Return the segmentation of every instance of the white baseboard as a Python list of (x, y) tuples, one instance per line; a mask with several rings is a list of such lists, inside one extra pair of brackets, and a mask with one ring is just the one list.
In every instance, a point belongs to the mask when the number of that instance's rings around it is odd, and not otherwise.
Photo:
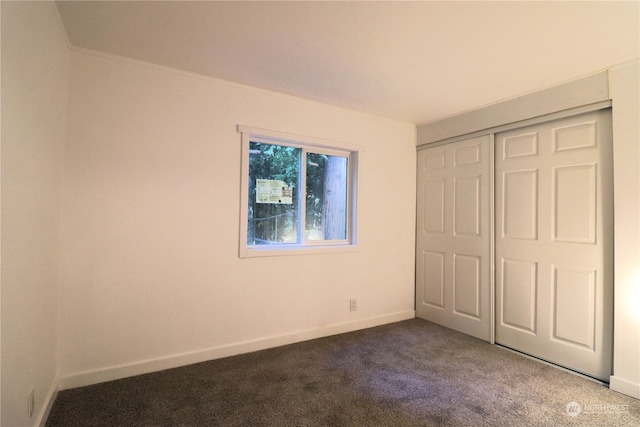
[(610, 382), (609, 387), (610, 389), (629, 396), (640, 400), (640, 384), (634, 383), (620, 378), (615, 376), (610, 376)]
[(35, 426), (44, 427), (48, 418), (56, 398), (60, 389), (60, 382), (59, 377), (56, 377), (45, 399), (41, 410), (36, 419)]
[(415, 310), (409, 310), (396, 313), (319, 327), (282, 335), (234, 343), (199, 351), (181, 354), (101, 369), (63, 375), (59, 380), (59, 390), (80, 387), (168, 369), (174, 368), (221, 358), (300, 342), (373, 327), (415, 318)]

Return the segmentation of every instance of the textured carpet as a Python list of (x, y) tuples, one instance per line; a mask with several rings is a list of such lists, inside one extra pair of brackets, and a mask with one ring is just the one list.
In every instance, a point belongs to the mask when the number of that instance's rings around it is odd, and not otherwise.
[(640, 426), (640, 401), (615, 392), (599, 384), (423, 320), (415, 319), (356, 332), (334, 336), (86, 387), (60, 391), (47, 422), (48, 426), (394, 426), (598, 426)]

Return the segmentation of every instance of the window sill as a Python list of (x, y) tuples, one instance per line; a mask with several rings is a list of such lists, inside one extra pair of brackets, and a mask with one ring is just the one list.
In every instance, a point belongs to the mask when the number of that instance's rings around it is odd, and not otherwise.
[(284, 246), (274, 245), (267, 245), (260, 247), (244, 247), (240, 249), (239, 258), (245, 258), (279, 256), (319, 254), (348, 253), (358, 252), (359, 250), (358, 245), (348, 244), (342, 245), (288, 245)]

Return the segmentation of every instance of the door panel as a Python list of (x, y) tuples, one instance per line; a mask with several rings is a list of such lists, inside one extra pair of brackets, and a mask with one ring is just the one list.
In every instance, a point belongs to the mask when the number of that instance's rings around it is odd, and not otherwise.
[(445, 203), (445, 179), (430, 181), (425, 182), (424, 185), (423, 205), (421, 207), (423, 211), (428, 208), (430, 214), (424, 217), (423, 226), (423, 233), (432, 233), (442, 234), (444, 233)]
[(537, 198), (538, 194), (538, 170), (515, 170), (504, 174), (503, 179), (504, 183), (503, 188), (503, 212), (502, 233), (503, 237), (534, 240), (537, 238), (538, 210)]
[(595, 344), (595, 325), (596, 321), (595, 314), (596, 310), (595, 303), (595, 271), (584, 271), (560, 270), (555, 268), (554, 283), (552, 298), (553, 320), (554, 329), (552, 338), (555, 339), (594, 350)]
[(480, 236), (480, 183), (481, 175), (468, 177), (454, 178), (454, 192), (455, 196), (454, 211), (454, 234), (457, 236), (470, 236), (475, 237)]
[(454, 277), (453, 281), (454, 305), (453, 309), (456, 314), (469, 316), (474, 318), (480, 320), (481, 290), (480, 263), (481, 257), (454, 254)]
[(422, 286), (423, 296), (422, 301), (423, 303), (439, 309), (444, 309), (444, 285), (445, 287), (444, 278), (445, 253), (439, 252), (430, 252), (422, 250), (422, 258), (421, 267), (421, 276), (423, 277)]
[(554, 169), (554, 176), (553, 197), (554, 207), (553, 212), (554, 240), (558, 242), (595, 243), (595, 237), (597, 229), (596, 218), (596, 195), (597, 189), (595, 164), (586, 164), (588, 165), (567, 166)]
[(502, 309), (501, 318), (503, 326), (517, 329), (529, 333), (536, 334), (537, 294), (537, 263), (525, 261), (502, 258), (501, 281)]
[(496, 227), (498, 231), (495, 242), (496, 276), (496, 342), (606, 381), (611, 373), (612, 341), (612, 298), (613, 294), (612, 259), (612, 166), (610, 109), (496, 134)]
[(491, 278), (490, 175), (491, 153), (489, 136), (485, 136), (418, 151), (418, 175), (416, 275), (416, 310), (417, 316), (489, 341), (492, 337), (491, 288)]

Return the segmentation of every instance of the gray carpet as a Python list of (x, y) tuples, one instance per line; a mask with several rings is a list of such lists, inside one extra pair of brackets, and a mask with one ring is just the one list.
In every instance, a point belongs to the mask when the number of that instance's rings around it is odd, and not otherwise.
[(599, 384), (423, 320), (416, 319), (378, 327), (165, 371), (59, 392), (46, 426), (392, 426), (595, 426), (640, 426), (640, 401), (615, 392)]

